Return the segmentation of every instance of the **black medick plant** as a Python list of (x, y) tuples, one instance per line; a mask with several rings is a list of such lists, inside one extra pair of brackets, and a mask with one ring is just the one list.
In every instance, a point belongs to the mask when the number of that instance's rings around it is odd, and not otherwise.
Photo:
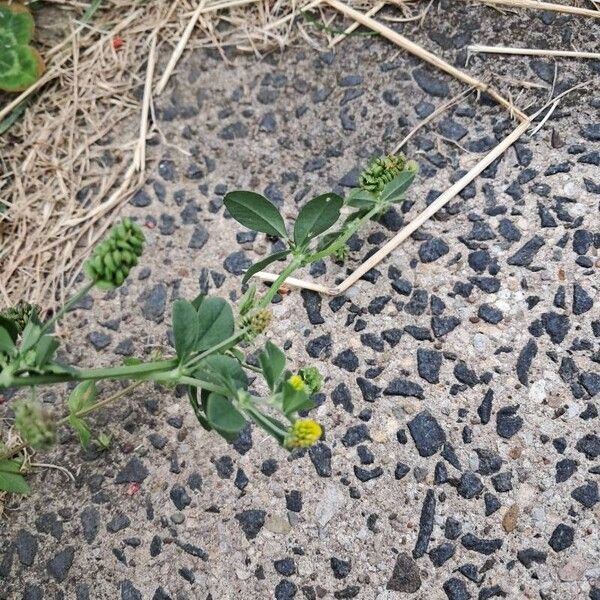
[[(373, 160), (360, 176), (359, 186), (343, 198), (334, 193), (318, 195), (301, 208), (292, 227), (288, 229), (277, 207), (260, 194), (248, 191), (232, 191), (225, 196), (225, 205), (232, 217), (245, 227), (280, 239), (286, 247), (251, 266), (243, 276), (242, 284), (274, 261), (287, 260), (287, 264), (265, 294), (259, 295), (255, 286), (249, 286), (235, 310), (225, 299), (200, 295), (191, 300), (178, 299), (173, 303), (171, 318), (175, 355), (167, 358), (158, 355), (148, 362), (130, 357), (117, 366), (98, 368), (80, 368), (62, 363), (55, 357), (60, 342), (53, 332), (54, 325), (93, 288), (112, 289), (121, 286), (142, 255), (145, 240), (140, 226), (126, 218), (113, 227), (106, 239), (97, 246), (85, 264), (86, 284), (49, 319), (42, 322), (39, 308), (23, 302), (0, 313), (0, 389), (27, 387), (31, 389), (31, 398), (16, 401), (14, 426), (23, 444), (10, 447), (0, 445), (0, 491), (28, 494), (29, 486), (24, 476), (26, 447), (43, 448), (53, 444), (58, 427), (67, 425), (73, 428), (85, 448), (93, 441), (98, 448), (108, 448), (111, 438), (103, 431), (93, 440), (87, 417), (93, 412), (128, 395), (131, 390), (147, 380), (167, 386), (185, 385), (192, 409), (201, 426), (220, 435), (228, 441), (235, 440), (249, 421), (260, 427), (287, 449), (309, 447), (322, 437), (323, 429), (315, 420), (299, 416), (314, 406), (312, 397), (321, 388), (321, 376), (315, 367), (307, 366), (294, 373), (287, 370), (285, 352), (270, 340), (259, 351), (256, 365), (247, 363), (245, 350), (267, 329), (271, 320), (270, 304), (286, 279), (296, 270), (330, 256), (341, 258), (347, 253), (347, 241), (367, 221), (379, 217), (393, 205), (402, 202), (418, 170), (416, 163), (397, 154)], [(49, 413), (35, 399), (36, 386), (76, 382), (67, 400), (67, 414), (60, 419)], [(107, 379), (132, 380), (131, 386), (98, 401), (96, 383)], [(249, 389), (249, 375), (262, 377), (268, 392), (259, 396)]]

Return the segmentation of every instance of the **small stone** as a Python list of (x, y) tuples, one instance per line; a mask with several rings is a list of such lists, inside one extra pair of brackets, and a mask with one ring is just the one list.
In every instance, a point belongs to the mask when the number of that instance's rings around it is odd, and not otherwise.
[(471, 499), (480, 494), (483, 490), (483, 484), (480, 478), (474, 473), (470, 471), (466, 471), (461, 477), (457, 490), (461, 496), (467, 499)]
[(354, 372), (358, 368), (359, 364), (359, 360), (355, 353), (351, 350), (347, 349), (338, 354), (332, 361), (334, 365), (345, 370), (350, 372)]
[(452, 577), (443, 583), (443, 588), (449, 600), (470, 600), (471, 595), (468, 593), (465, 582), (455, 577)]
[(178, 484), (174, 484), (171, 489), (169, 495), (173, 503), (178, 510), (182, 510), (187, 507), (191, 503), (191, 499), (186, 490), (182, 485)]
[(520, 508), (516, 503), (511, 505), (504, 515), (502, 521), (502, 525), (504, 529), (507, 533), (510, 533), (516, 529), (518, 523), (518, 519), (520, 514)]
[(20, 529), (15, 539), (15, 543), (18, 557), (21, 564), (28, 567), (32, 566), (36, 556), (38, 548), (38, 537), (23, 529)]
[(588, 481), (587, 483), (576, 488), (571, 492), (571, 497), (587, 508), (592, 508), (600, 501), (597, 482), (593, 481)]
[(437, 421), (429, 411), (424, 410), (408, 422), (408, 428), (420, 455), (424, 457), (428, 457), (433, 455), (441, 449), (446, 440), (446, 436), (443, 430)]
[(117, 475), (114, 482), (118, 484), (123, 483), (141, 483), (145, 480), (149, 473), (148, 470), (140, 459), (134, 456)]
[(517, 558), (526, 568), (530, 568), (533, 563), (541, 564), (546, 562), (547, 557), (547, 553), (533, 548), (527, 548), (517, 552)]
[(399, 378), (397, 378), (392, 380), (385, 390), (382, 392), (386, 395), (409, 397), (414, 397), (420, 399), (424, 399), (424, 392), (422, 387), (418, 384), (408, 380)]
[(506, 439), (509, 439), (515, 435), (523, 427), (523, 419), (516, 414), (519, 408), (518, 405), (505, 407), (499, 410), (496, 415), (496, 429), (499, 436)]
[(555, 552), (560, 552), (568, 548), (573, 544), (574, 538), (574, 529), (567, 525), (560, 523), (553, 532), (548, 543)]
[(568, 317), (554, 312), (550, 312), (541, 314), (542, 323), (546, 332), (550, 337), (551, 341), (555, 344), (560, 344), (565, 338), (570, 328), (570, 325)]
[(580, 315), (585, 313), (590, 310), (593, 306), (593, 300), (583, 287), (578, 284), (574, 284), (573, 289), (573, 315)]
[(434, 491), (430, 488), (426, 494), (421, 511), (419, 523), (419, 530), (415, 546), (412, 553), (414, 559), (419, 558), (426, 553), (433, 530), (435, 519), (435, 513), (436, 501)]
[(430, 74), (429, 71), (423, 68), (413, 70), (413, 77), (418, 85), (427, 93), (433, 96), (442, 97), (448, 96), (450, 92), (448, 84), (444, 81)]
[(507, 259), (507, 264), (515, 266), (529, 266), (537, 253), (545, 243), (544, 238), (538, 235), (536, 235), (522, 246), (514, 255)]
[(434, 238), (421, 244), (419, 250), (419, 257), (422, 263), (427, 263), (434, 262), (449, 252), (449, 248), (448, 244), (439, 238)]
[(74, 560), (75, 550), (73, 546), (69, 546), (47, 561), (46, 566), (48, 572), (58, 583), (62, 583), (65, 580)]
[(433, 350), (419, 348), (417, 351), (417, 365), (419, 376), (432, 384), (439, 383), (439, 374), (443, 358), (440, 352)]
[(235, 515), (235, 519), (239, 522), (241, 528), (248, 540), (254, 539), (265, 524), (266, 511), (262, 510), (246, 510)]
[(398, 554), (392, 575), (386, 586), (388, 590), (405, 593), (415, 593), (421, 588), (421, 578), (419, 569), (415, 561), (406, 553)]
[(461, 541), (462, 545), (467, 549), (486, 555), (491, 555), (502, 547), (503, 543), (503, 540), (498, 538), (488, 539), (480, 538), (470, 533), (469, 533), (462, 536)]
[(436, 547), (429, 551), (429, 556), (432, 563), (436, 568), (441, 566), (454, 555), (455, 551), (455, 547), (452, 543), (445, 542)]
[(123, 513), (119, 511), (107, 524), (107, 530), (111, 533), (116, 533), (128, 527), (131, 523), (129, 518)]

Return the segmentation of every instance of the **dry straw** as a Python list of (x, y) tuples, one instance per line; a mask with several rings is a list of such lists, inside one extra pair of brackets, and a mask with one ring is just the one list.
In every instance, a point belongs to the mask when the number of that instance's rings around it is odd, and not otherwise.
[[(332, 47), (362, 24), (477, 90), (486, 92), (522, 122), (508, 138), (441, 197), (447, 199), (482, 170), (487, 159), (499, 154), (526, 129), (527, 117), (507, 98), (487, 84), (459, 70), (371, 17), (387, 5), (399, 11), (386, 17), (400, 22), (423, 21), (432, 2), (425, 0), (390, 0), (374, 4), (366, 0), (178, 0), (143, 3), (132, 10), (132, 0), (103, 0), (91, 26), (77, 21), (86, 5), (78, 0), (50, 0), (56, 13), (62, 10), (65, 17), (54, 21), (69, 23), (71, 31), (59, 44), (40, 48), (47, 61), (48, 71), (37, 84), (16, 98), (0, 97), (0, 131), (7, 120), (16, 122), (0, 139), (0, 306), (14, 303), (21, 298), (41, 304), (48, 311), (64, 301), (65, 294), (74, 281), (90, 246), (102, 236), (121, 207), (144, 181), (146, 135), (152, 132), (152, 92), (164, 90), (185, 49), (215, 47), (222, 51), (230, 46), (259, 55), (302, 39), (316, 45), (308, 35), (302, 13), (309, 8), (330, 19), (332, 11), (322, 12), (329, 6), (352, 18), (352, 24), (340, 35), (326, 37)], [(527, 0), (478, 0), (487, 4), (561, 11), (577, 15), (597, 17), (600, 12)], [(411, 223), (414, 229), (432, 215), (431, 208), (440, 205), (440, 198)], [(154, 73), (155, 62), (167, 65), (156, 88)], [(411, 234), (404, 230), (385, 246), (389, 248)], [(363, 265), (350, 279), (350, 286), (369, 265)], [(119, 35), (123, 45), (115, 43)]]

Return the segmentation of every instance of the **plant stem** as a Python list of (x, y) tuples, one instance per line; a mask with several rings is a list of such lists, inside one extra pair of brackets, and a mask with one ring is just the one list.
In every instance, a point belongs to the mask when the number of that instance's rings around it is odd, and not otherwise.
[(265, 295), (263, 296), (258, 304), (258, 307), (263, 309), (270, 305), (271, 301), (287, 278), (307, 260), (303, 257), (294, 257), (290, 263), (281, 273), (271, 286)]
[(36, 375), (17, 377), (11, 379), (11, 387), (27, 386), (49, 384), (74, 381), (80, 381), (102, 379), (116, 379), (127, 378), (138, 379), (136, 378), (146, 379), (146, 376), (152, 373), (170, 370), (177, 366), (177, 359), (170, 359), (168, 360), (154, 361), (133, 365), (94, 369), (80, 369), (72, 373), (58, 374)]
[(42, 333), (45, 333), (52, 329), (55, 323), (64, 316), (64, 314), (70, 310), (73, 305), (87, 294), (94, 286), (95, 282), (92, 281), (87, 283), (84, 287), (67, 301), (49, 320), (45, 322), (42, 328)]
[(178, 383), (186, 384), (213, 392), (221, 395), (226, 396), (230, 395), (230, 391), (225, 388), (212, 383), (197, 379), (193, 377), (186, 376), (182, 376), (178, 379)]
[(224, 349), (228, 349), (233, 346), (239, 341), (241, 340), (246, 332), (246, 328), (242, 328), (220, 343), (192, 358), (182, 367), (187, 371), (208, 356)]
[(330, 255), (343, 246), (346, 242), (360, 227), (364, 222), (370, 219), (382, 209), (381, 204), (377, 204), (363, 216), (359, 219), (355, 219), (348, 227), (341, 236), (324, 249), (311, 255), (306, 258), (306, 263), (311, 263), (326, 257)]
[[(82, 417), (112, 403), (126, 395), (141, 385), (145, 381), (138, 381), (134, 383), (107, 398), (76, 412), (74, 416), (78, 417)], [(57, 421), (57, 426), (69, 423), (69, 415)]]

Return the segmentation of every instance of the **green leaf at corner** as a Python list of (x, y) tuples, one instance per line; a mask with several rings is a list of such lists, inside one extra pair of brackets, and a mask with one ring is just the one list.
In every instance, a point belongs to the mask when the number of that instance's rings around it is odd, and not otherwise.
[(314, 403), (307, 393), (305, 389), (298, 390), (286, 381), (283, 387), (283, 411), (286, 416), (288, 416), (300, 410), (307, 410), (314, 407)]
[(381, 193), (381, 201), (387, 203), (394, 203), (403, 200), (404, 194), (413, 181), (416, 175), (416, 171), (412, 170), (403, 171), (388, 183), (386, 184)]
[(204, 351), (224, 341), (233, 335), (235, 326), (235, 322), (231, 306), (224, 300), (220, 298), (205, 298), (201, 304), (197, 314), (198, 324), (198, 333), (196, 345), (196, 351)]
[(0, 460), (0, 491), (8, 492), (25, 495), (30, 493), (30, 488), (24, 477), (20, 472), (21, 465), (19, 461), (6, 459), (7, 460)]
[(91, 438), (91, 434), (84, 420), (75, 416), (76, 415), (71, 414), (68, 419), (71, 426), (77, 433), (79, 437), (81, 445), (86, 450), (89, 446)]
[(234, 439), (244, 427), (246, 422), (242, 414), (236, 409), (228, 398), (213, 392), (209, 394), (207, 404), (207, 417), (212, 427), (220, 433), (225, 439), (230, 440)]
[(246, 227), (253, 230), (266, 233), (273, 236), (286, 238), (287, 234), (283, 219), (276, 206), (263, 196), (254, 192), (246, 191), (233, 191), (225, 195), (224, 202), (226, 207), (233, 218)]
[(294, 226), (294, 240), (297, 246), (301, 246), (315, 237), (329, 229), (339, 218), (341, 209), (344, 203), (343, 199), (335, 193), (328, 193), (315, 197), (304, 205), (299, 213)]
[(0, 352), (12, 355), (16, 349), (14, 342), (10, 334), (7, 330), (0, 326)]
[(290, 252), (290, 250), (284, 250), (282, 251), (276, 252), (257, 262), (252, 265), (245, 273), (242, 280), (242, 284), (246, 283), (253, 275), (259, 272), (272, 263), (278, 260), (285, 258)]
[(197, 311), (191, 303), (183, 299), (179, 299), (174, 302), (172, 310), (172, 326), (176, 352), (179, 359), (182, 363), (186, 359), (195, 348), (197, 343), (200, 329)]
[(94, 381), (84, 381), (75, 387), (69, 396), (68, 405), (70, 415), (76, 416), (78, 412), (90, 406), (95, 401), (96, 395), (96, 389)]
[(270, 389), (274, 390), (279, 379), (285, 367), (286, 359), (284, 352), (270, 341), (266, 342), (265, 349), (259, 354), (258, 359), (263, 372), (264, 377)]

